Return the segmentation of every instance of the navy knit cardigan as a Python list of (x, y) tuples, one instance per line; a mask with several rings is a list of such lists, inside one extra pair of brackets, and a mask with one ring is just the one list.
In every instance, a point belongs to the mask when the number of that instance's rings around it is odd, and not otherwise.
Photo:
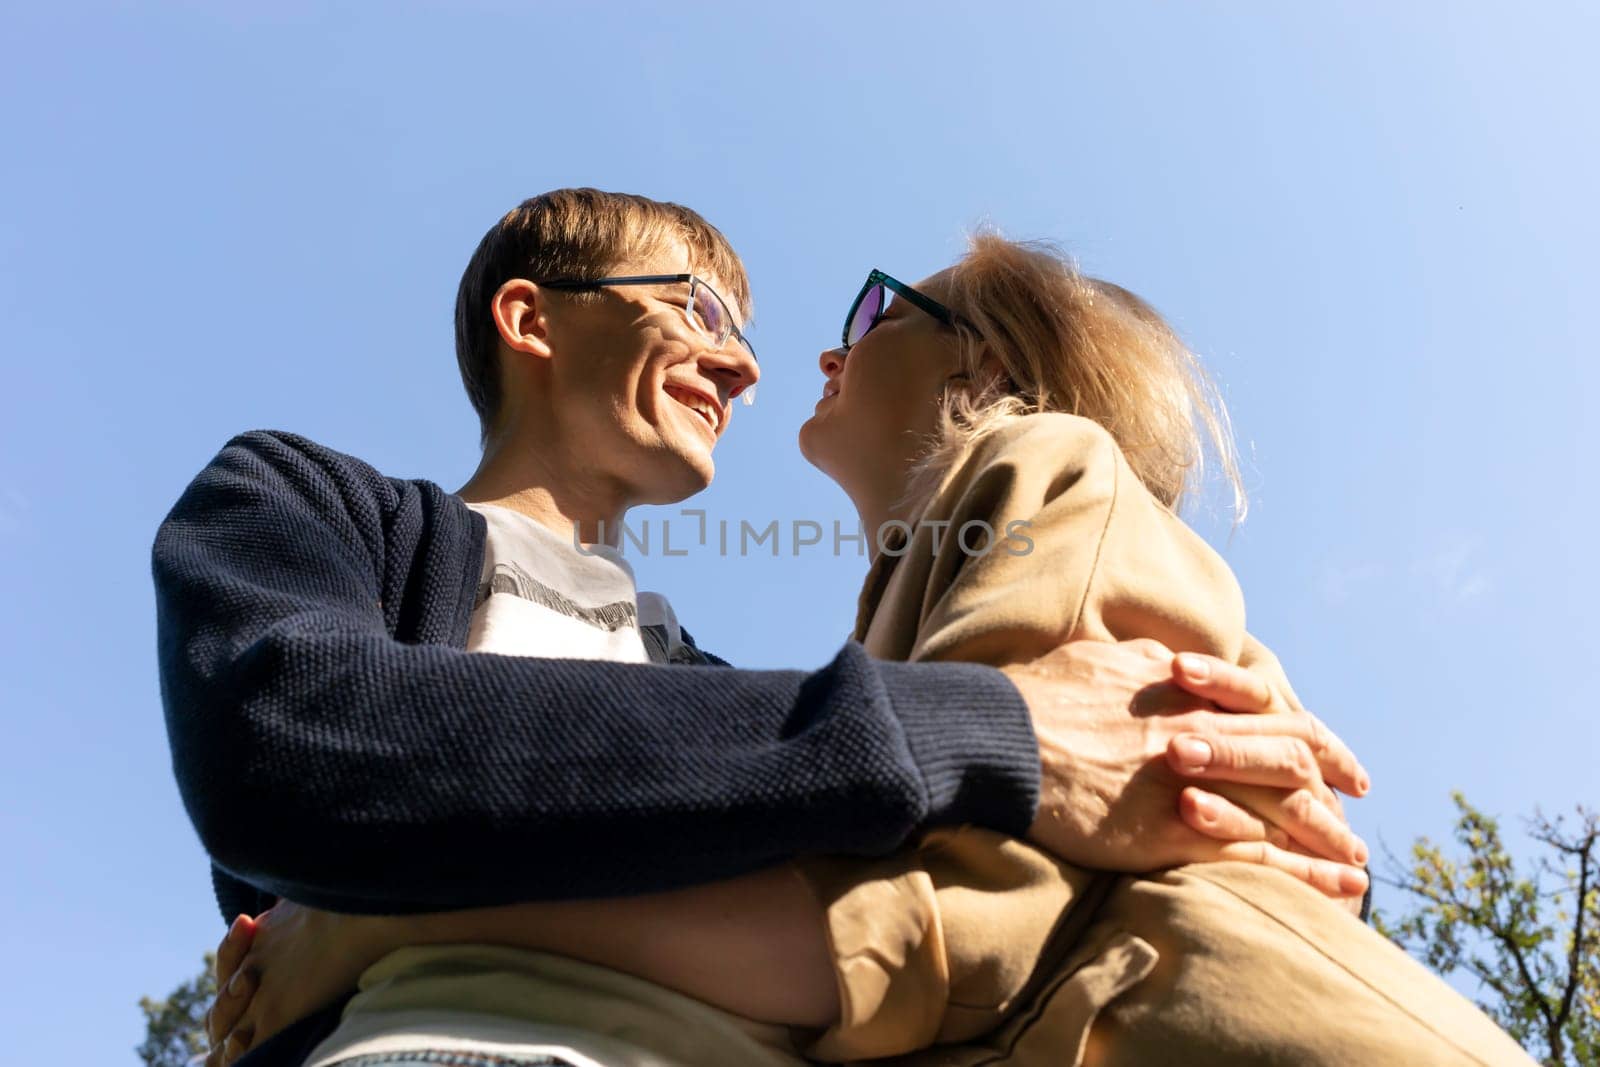
[(278, 895), (330, 910), (371, 913), (442, 910), (527, 900), (632, 894), (719, 879), (805, 853), (883, 854), (932, 826), (972, 822), (1020, 836), (1033, 818), (1038, 788), (1037, 750), (1024, 703), (999, 671), (969, 664), (887, 664), (848, 643), (826, 667), (812, 673), (514, 657), (463, 651), (482, 562), (485, 522), (456, 496), (427, 481), (386, 477), (366, 464), (288, 432), (252, 431), (234, 437), (194, 479), (160, 526), (153, 547), (161, 689), (174, 766), (183, 801), (209, 855), (223, 917), (264, 909)]

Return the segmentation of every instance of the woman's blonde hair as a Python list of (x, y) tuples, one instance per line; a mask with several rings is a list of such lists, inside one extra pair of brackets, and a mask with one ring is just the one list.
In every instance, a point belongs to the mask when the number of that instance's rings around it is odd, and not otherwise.
[(1010, 419), (1038, 412), (1064, 412), (1092, 419), (1109, 432), (1152, 495), (1175, 512), (1204, 475), (1209, 451), (1233, 491), (1235, 522), (1242, 521), (1247, 505), (1228, 413), (1214, 384), (1197, 358), (1149, 303), (1122, 287), (1082, 274), (1070, 258), (1048, 242), (1015, 242), (989, 232), (972, 236), (968, 253), (949, 271), (944, 301), (959, 316), (960, 370), (970, 387), (948, 390), (941, 409), (942, 432), (913, 480), (912, 495), (923, 497), (963, 451)]

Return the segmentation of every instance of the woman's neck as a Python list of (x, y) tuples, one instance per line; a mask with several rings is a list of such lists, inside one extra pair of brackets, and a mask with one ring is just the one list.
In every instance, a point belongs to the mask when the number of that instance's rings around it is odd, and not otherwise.
[[(905, 484), (853, 491), (849, 494), (856, 508), (863, 532), (866, 538), (869, 556), (874, 562), (881, 553), (883, 546), (888, 543), (891, 524), (907, 524), (915, 511), (915, 502), (906, 501)], [(907, 529), (908, 538), (911, 531)]]

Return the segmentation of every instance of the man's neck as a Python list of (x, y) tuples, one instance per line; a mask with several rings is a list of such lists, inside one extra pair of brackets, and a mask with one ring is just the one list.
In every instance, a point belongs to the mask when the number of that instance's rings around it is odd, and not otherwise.
[(488, 445), (475, 473), (455, 494), (467, 502), (490, 504), (521, 512), (565, 538), (575, 537), (579, 543), (616, 546), (627, 505), (615, 488), (601, 480), (561, 469), (559, 451), (531, 441), (502, 440)]

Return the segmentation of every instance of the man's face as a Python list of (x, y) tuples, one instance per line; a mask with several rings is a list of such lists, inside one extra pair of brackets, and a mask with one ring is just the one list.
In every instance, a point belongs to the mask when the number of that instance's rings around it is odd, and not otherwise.
[[(755, 383), (759, 375), (755, 361), (731, 336), (720, 348), (685, 316), (690, 283), (607, 287), (583, 300), (547, 290), (544, 294), (552, 356), (550, 367), (551, 409), (559, 431), (556, 435), (572, 466), (620, 488), (626, 505), (676, 502), (708, 486), (715, 472), (711, 454), (732, 416), (731, 396)], [(607, 270), (610, 277), (690, 272), (687, 248), (677, 244)], [(700, 276), (728, 300), (724, 280), (700, 272)]]

